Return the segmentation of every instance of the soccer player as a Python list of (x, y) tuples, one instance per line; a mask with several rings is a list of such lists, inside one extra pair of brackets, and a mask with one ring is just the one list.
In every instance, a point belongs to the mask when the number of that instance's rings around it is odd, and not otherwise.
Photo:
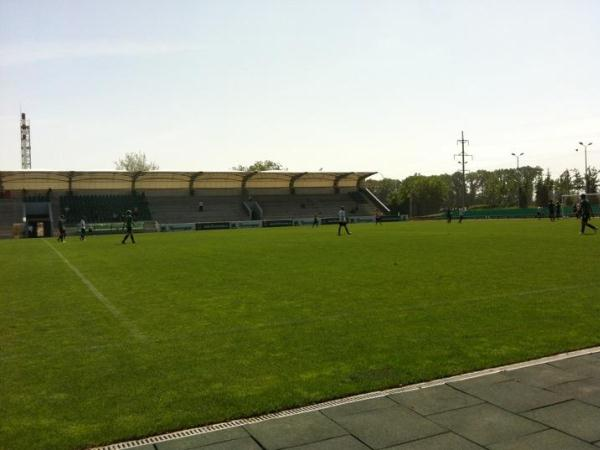
[(377, 209), (375, 216), (375, 221), (376, 225), (382, 225), (382, 213), (378, 210)]
[(81, 241), (85, 240), (86, 230), (86, 225), (85, 220), (83, 217), (80, 221), (80, 239)]
[(554, 206), (554, 204), (551, 200), (547, 205), (549, 217), (551, 221), (554, 221), (555, 219)]
[(132, 228), (133, 224), (133, 218), (131, 210), (127, 210), (124, 223), (127, 232), (122, 241), (122, 244), (125, 244), (128, 237), (130, 237), (133, 244), (135, 244), (135, 241)]
[(351, 233), (348, 229), (347, 224), (347, 217), (346, 212), (344, 206), (341, 206), (339, 211), (338, 214), (338, 236), (342, 235), (341, 234), (342, 227), (344, 228), (347, 234), (347, 235), (351, 235)]
[(66, 237), (66, 233), (65, 216), (61, 215), (58, 222), (59, 234), (58, 241), (64, 243), (65, 243)]
[(555, 216), (557, 220), (561, 218), (562, 216), (562, 206), (560, 201), (559, 199), (556, 203), (555, 208)]
[(320, 221), (319, 215), (317, 212), (314, 216), (313, 220), (312, 227), (319, 227)]
[(466, 209), (466, 207), (462, 206), (464, 207), (459, 208), (459, 223), (463, 223), (461, 222), (463, 221)]
[(592, 215), (592, 210), (591, 205), (587, 199), (585, 194), (581, 194), (580, 198), (581, 198), (580, 206), (581, 224), (581, 229), (580, 233), (582, 236), (585, 232), (585, 227), (588, 227), (594, 230), (594, 233), (596, 233), (597, 229), (595, 226), (588, 223)]
[(450, 224), (452, 220), (452, 212), (450, 208), (451, 207), (447, 207), (446, 211), (446, 215), (447, 223)]

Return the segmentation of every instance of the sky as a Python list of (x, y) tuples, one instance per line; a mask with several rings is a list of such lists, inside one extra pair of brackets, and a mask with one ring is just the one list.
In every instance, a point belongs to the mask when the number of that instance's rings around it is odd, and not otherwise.
[(19, 111), (25, 111), (31, 122), (32, 170), (114, 170), (114, 162), (127, 152), (142, 151), (163, 170), (218, 171), (264, 159), (278, 161), (291, 171), (378, 171), (378, 177), (403, 178), (412, 174), (450, 173), (460, 168), (454, 158), (462, 129), (470, 143), (466, 150), (474, 156), (467, 166), (470, 170), (515, 167), (514, 153), (524, 153), (520, 165), (539, 165), (556, 175), (566, 168), (584, 169), (584, 154), (575, 151), (579, 141), (592, 142), (588, 154), (590, 166), (600, 166), (600, 2), (595, 0), (296, 0), (126, 0), (20, 1), (0, 0), (0, 170), (20, 170)]

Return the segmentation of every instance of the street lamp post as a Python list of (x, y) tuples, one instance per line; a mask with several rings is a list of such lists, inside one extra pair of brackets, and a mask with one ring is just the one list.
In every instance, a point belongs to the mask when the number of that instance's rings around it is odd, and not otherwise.
[[(580, 141), (579, 144), (583, 147), (584, 151), (585, 170), (584, 174), (585, 178), (585, 187), (587, 193), (589, 190), (589, 178), (588, 167), (587, 152), (587, 148), (593, 144), (590, 141), (587, 145)], [(575, 151), (579, 152), (579, 148), (576, 148)]]
[(520, 157), (524, 155), (523, 151), (522, 153), (517, 154), (513, 152), (514, 153), (510, 153), (516, 158), (517, 163), (517, 167), (518, 187), (518, 197), (517, 201), (519, 206), (521, 206), (521, 199), (522, 193), (521, 195), (522, 189), (521, 182), (521, 178), (519, 169), (519, 165)]
[(519, 163), (520, 157), (524, 155), (524, 154), (522, 151), (520, 154), (512, 153), (510, 154), (516, 157), (517, 163), (517, 170), (519, 170)]

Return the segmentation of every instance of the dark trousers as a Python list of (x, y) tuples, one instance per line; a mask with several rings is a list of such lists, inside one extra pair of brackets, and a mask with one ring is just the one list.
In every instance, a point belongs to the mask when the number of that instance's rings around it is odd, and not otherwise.
[(85, 232), (86, 234), (85, 228), (81, 228), (80, 233), (80, 240), (84, 240), (85, 238)]
[(585, 228), (588, 227), (594, 230), (597, 230), (597, 228), (589, 223), (588, 224), (589, 219), (590, 218), (586, 216), (582, 216), (581, 221), (581, 233), (583, 233), (585, 232)]
[(341, 235), (342, 226), (345, 230), (347, 232), (345, 233), (349, 235), (351, 234), (347, 226), (346, 222), (339, 222), (338, 231), (338, 235)]
[(59, 229), (59, 234), (58, 241), (63, 242), (65, 240), (66, 236), (66, 231), (65, 229), (61, 229), (60, 231)]
[(130, 237), (132, 243), (135, 243), (134, 235), (132, 229), (133, 228), (127, 228), (127, 232), (122, 241), (122, 243), (125, 243), (128, 237)]

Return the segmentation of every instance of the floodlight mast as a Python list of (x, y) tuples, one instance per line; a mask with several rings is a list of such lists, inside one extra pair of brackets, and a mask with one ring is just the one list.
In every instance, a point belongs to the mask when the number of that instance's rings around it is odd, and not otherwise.
[(20, 128), (21, 146), (21, 153), (22, 169), (31, 169), (31, 153), (30, 130), (30, 124), (26, 117), (25, 113), (21, 112)]
[(455, 154), (454, 156), (455, 160), (458, 155), (462, 158), (459, 162), (462, 167), (462, 183), (461, 202), (461, 206), (464, 208), (466, 205), (465, 199), (466, 195), (466, 186), (465, 169), (465, 165), (468, 163), (465, 161), (465, 157), (469, 157), (473, 158), (472, 155), (465, 153), (465, 143), (469, 145), (469, 141), (464, 139), (464, 131), (461, 131), (461, 139), (457, 140), (457, 144), (460, 143), (461, 145), (461, 154)]
[[(588, 164), (587, 151), (588, 147), (592, 145), (592, 142), (589, 142), (587, 145), (580, 141), (579, 144), (583, 147), (584, 151), (585, 173), (584, 171), (585, 181), (585, 189), (586, 193), (589, 192), (589, 179)], [(579, 152), (579, 148), (576, 148), (575, 151)]]

